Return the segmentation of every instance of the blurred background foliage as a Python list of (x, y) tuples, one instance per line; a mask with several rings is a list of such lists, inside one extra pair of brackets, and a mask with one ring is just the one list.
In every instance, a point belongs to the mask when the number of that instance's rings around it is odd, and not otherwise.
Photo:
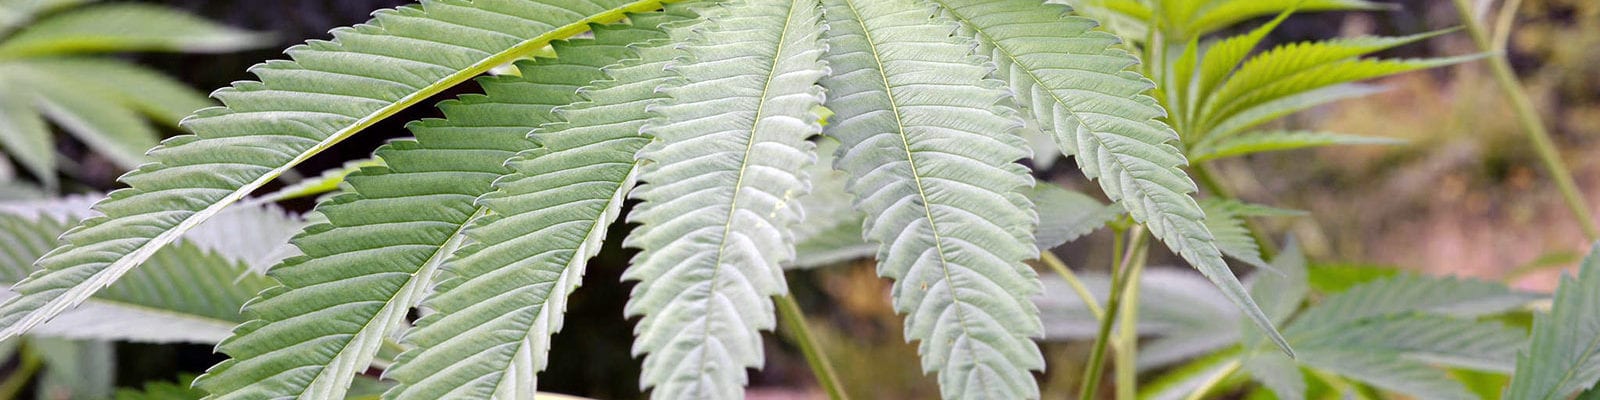
[[(1341, 102), (1286, 118), (1281, 127), (1358, 133), (1407, 140), (1394, 146), (1352, 146), (1259, 155), (1219, 162), (1220, 172), (1246, 201), (1308, 211), (1309, 217), (1263, 219), (1269, 231), (1294, 235), (1314, 265), (1349, 264), (1394, 266), (1433, 275), (1455, 275), (1513, 282), (1519, 288), (1549, 292), (1561, 270), (1574, 265), (1586, 243), (1541, 171), (1512, 114), (1482, 64), (1468, 63), (1378, 80), (1388, 91), (1359, 100)], [(1600, 92), (1600, 2), (1589, 0), (1523, 0), (1510, 41), (1509, 56), (1589, 198), (1600, 197)], [(855, 398), (927, 398), (936, 396), (933, 380), (918, 372), (915, 348), (902, 339), (899, 319), (887, 303), (889, 282), (877, 278), (869, 261), (791, 274), (791, 286), (814, 323)], [(280, 50), (305, 38), (325, 38), (327, 29), (363, 22), (372, 10), (410, 3), (402, 0), (141, 0), (190, 11), (232, 27), (271, 33), (276, 42), (258, 49), (225, 54), (146, 53), (117, 55), (118, 59), (154, 68), (202, 92), (248, 78), (248, 66), (280, 56)], [(628, 290), (618, 279), (631, 253), (609, 246), (591, 266), (586, 285), (573, 296), (568, 314), (580, 328), (556, 336), (542, 389), (601, 398), (638, 398), (637, 361), (628, 354), (632, 322), (619, 318)], [(44, 377), (27, 383), (30, 392), (49, 399), (102, 398), (114, 387), (137, 388), (198, 373), (221, 359), (207, 345), (88, 344), (64, 356), (94, 364), (92, 357), (116, 358), (116, 369), (69, 379)], [(1268, 36), (1261, 49), (1280, 43), (1354, 35), (1407, 35), (1459, 25), (1448, 0), (1402, 0), (1386, 11), (1296, 14)], [(752, 377), (752, 399), (819, 398), (799, 353), (780, 340), (772, 340), (766, 368)], [(298, 167), (305, 177), (366, 157), (384, 140), (405, 136), (403, 122), (439, 115), (429, 101), (381, 124)], [(60, 133), (55, 149), (73, 164), (71, 189), (109, 191), (123, 169), (116, 160)], [(1047, 399), (1073, 394), (1088, 345), (1065, 341), (1044, 346), (1051, 365), (1043, 380)], [(1069, 265), (1103, 271), (1110, 260), (1110, 235), (1105, 230), (1056, 250)], [(1475, 47), (1466, 34), (1454, 33), (1380, 53), (1385, 57), (1435, 57), (1475, 53)], [(1051, 181), (1097, 193), (1068, 163), (1056, 163), (1044, 175)], [(1175, 265), (1181, 262), (1167, 254), (1151, 254), (1153, 265)], [(28, 360), (13, 358), (0, 371), (14, 375)], [(312, 198), (287, 201), (291, 210), (309, 211)], [(177, 134), (172, 121), (155, 121), (163, 135)], [(477, 87), (465, 85), (436, 99), (452, 98)], [(1222, 33), (1239, 34), (1257, 25), (1254, 21)], [(1312, 285), (1337, 285), (1332, 278)]]

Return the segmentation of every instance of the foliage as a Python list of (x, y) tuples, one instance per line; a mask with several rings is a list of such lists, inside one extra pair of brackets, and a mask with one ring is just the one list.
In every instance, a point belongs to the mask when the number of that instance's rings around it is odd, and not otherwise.
[(265, 43), (264, 35), (229, 28), (180, 12), (153, 5), (121, 3), (79, 5), (90, 0), (21, 1), (0, 1), (0, 87), (7, 88), (0, 96), (0, 147), (52, 191), (58, 184), (58, 158), (46, 118), (122, 168), (136, 168), (145, 162), (144, 151), (156, 145), (161, 136), (145, 118), (171, 126), (190, 113), (212, 104), (204, 96), (181, 83), (149, 69), (100, 54), (142, 51), (216, 53), (256, 47)]
[[(1293, 246), (1276, 258), (1249, 218), (1297, 214), (1231, 199), (1199, 161), (1329, 145), (1390, 143), (1384, 139), (1263, 127), (1274, 119), (1329, 102), (1373, 93), (1361, 80), (1455, 63), (1469, 58), (1400, 60), (1363, 57), (1446, 32), (1392, 38), (1351, 38), (1282, 45), (1251, 55), (1266, 35), (1296, 9), (1294, 1), (1088, 1), (1085, 14), (1107, 16), (1114, 32), (1145, 41), (1137, 48), (1063, 6), (1030, 0), (699, 0), (422, 0), (420, 4), (375, 12), (373, 20), (288, 49), (288, 58), (251, 68), (257, 78), (215, 92), (225, 106), (200, 110), (181, 124), (192, 134), (165, 141), (121, 181), (129, 186), (72, 218), (29, 216), (0, 221), (29, 251), (6, 255), (16, 281), (15, 294), (0, 305), (0, 339), (31, 333), (145, 340), (216, 341), (229, 358), (193, 381), (210, 398), (345, 398), (369, 368), (384, 370), (384, 398), (530, 398), (569, 300), (617, 218), (636, 224), (622, 244), (641, 250), (623, 278), (636, 282), (625, 312), (639, 318), (633, 352), (643, 358), (642, 386), (658, 398), (740, 398), (750, 369), (765, 365), (763, 334), (777, 323), (772, 299), (789, 293), (784, 271), (872, 254), (880, 276), (893, 279), (892, 303), (944, 398), (1040, 398), (1034, 372), (1046, 367), (1037, 340), (1105, 335), (1112, 322), (1039, 277), (1026, 261), (1107, 224), (1135, 239), (1112, 276), (1088, 276), (1084, 297), (1096, 301), (1128, 288), (1130, 327), (1152, 336), (1138, 365), (1148, 370), (1205, 355), (1151, 395), (1202, 388), (1197, 377), (1225, 377), (1230, 364), (1281, 398), (1298, 398), (1313, 390), (1302, 369), (1333, 386), (1349, 381), (1419, 397), (1471, 397), (1438, 366), (1510, 373), (1523, 333), (1485, 318), (1524, 306), (1531, 296), (1483, 282), (1401, 275), (1370, 280), (1318, 298), (1304, 259)], [(482, 91), (438, 104), (444, 117), (410, 123), (413, 138), (385, 144), (372, 157), (256, 200), (247, 197), (297, 165), (419, 102), (475, 78)], [(78, 315), (111, 315), (120, 301), (206, 326), (204, 338), (93, 328)], [(1029, 136), (1048, 136), (1056, 149), (1034, 159), (1070, 156), (1110, 203), (1051, 184), (1035, 184)], [(1202, 274), (1153, 269), (1141, 278), (1146, 230)], [(257, 204), (326, 193), (304, 224)], [(1535, 353), (1570, 349), (1545, 317), (1536, 326)], [(1279, 15), (1245, 34), (1214, 41), (1203, 37), (1248, 18)], [(1580, 295), (1564, 295), (1555, 321), (1583, 325)], [(1272, 270), (1246, 284), (1236, 278), (1223, 256)], [(1326, 0), (1301, 3), (1308, 11), (1376, 8), (1358, 0)], [(126, 35), (132, 48), (163, 48), (154, 35)], [(282, 225), (297, 230), (292, 257), (271, 245), (287, 240)], [(46, 52), (23, 39), (9, 54)], [(64, 87), (45, 90), (61, 97), (83, 92)], [(44, 238), (62, 235), (53, 251)]]

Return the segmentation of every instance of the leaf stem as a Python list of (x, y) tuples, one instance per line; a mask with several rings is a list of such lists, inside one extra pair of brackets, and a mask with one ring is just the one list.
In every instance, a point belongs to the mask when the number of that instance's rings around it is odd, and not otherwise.
[[(1600, 240), (1600, 228), (1589, 211), (1588, 204), (1561, 158), (1552, 139), (1535, 107), (1524, 91), (1506, 57), (1504, 48), (1496, 48), (1488, 33), (1475, 17), (1467, 0), (1453, 0), (1454, 4), (1465, 27), (1481, 50), (1489, 54), (1486, 60), (1499, 86), (1511, 103), (1519, 122), (1562, 196), (1567, 206), (1577, 219), (1587, 238), (1591, 241)], [(1507, 7), (1501, 13), (1515, 13), (1514, 9)], [(1506, 23), (1506, 29), (1511, 25)]]
[(1224, 382), (1231, 376), (1241, 369), (1243, 362), (1239, 359), (1234, 359), (1225, 364), (1222, 369), (1200, 384), (1185, 400), (1201, 400), (1211, 391)]
[(19, 364), (10, 376), (6, 377), (4, 381), (0, 383), (0, 399), (14, 399), (19, 398), (18, 394), (27, 386), (42, 365), (42, 361), (36, 350), (28, 342), (24, 341), (19, 344), (17, 349), (20, 357)]
[[(1208, 164), (1204, 162), (1190, 164), (1190, 171), (1199, 184), (1214, 196), (1228, 200), (1237, 200), (1237, 196), (1229, 189), (1221, 183), (1211, 171)], [(1252, 218), (1242, 218), (1246, 228), (1260, 249), (1263, 258), (1270, 261), (1276, 254), (1277, 247), (1261, 227)]]
[[(1131, 249), (1134, 253), (1130, 259), (1131, 263), (1130, 270), (1125, 273), (1121, 317), (1121, 324), (1117, 326), (1118, 331), (1114, 347), (1115, 353), (1114, 365), (1115, 369), (1116, 396), (1117, 400), (1134, 400), (1137, 396), (1137, 359), (1138, 345), (1137, 324), (1142, 271), (1146, 265), (1148, 246), (1143, 244), (1137, 244)], [(1144, 232), (1134, 232), (1142, 238)]]
[(1048, 250), (1041, 253), (1041, 261), (1054, 272), (1069, 284), (1076, 294), (1097, 320), (1104, 318), (1104, 310), (1097, 299), (1077, 275), (1061, 260)]
[(809, 327), (802, 310), (792, 295), (774, 296), (778, 311), (787, 328), (792, 342), (799, 347), (818, 382), (832, 400), (848, 400), (848, 396), (844, 390), (832, 364), (823, 353), (820, 345), (815, 338)]
[(1143, 247), (1144, 234), (1142, 225), (1136, 225), (1128, 231), (1131, 239), (1126, 249), (1122, 249), (1123, 245), (1122, 235), (1117, 235), (1113, 246), (1117, 251), (1113, 260), (1112, 287), (1105, 316), (1101, 318), (1098, 332), (1092, 348), (1089, 360), (1085, 365), (1085, 374), (1080, 391), (1080, 400), (1092, 400), (1099, 390), (1099, 386), (1104, 370), (1103, 366), (1106, 352), (1111, 340), (1112, 329), (1121, 307), (1122, 293), (1127, 283), (1124, 272), (1130, 268), (1127, 264), (1134, 258), (1133, 249)]

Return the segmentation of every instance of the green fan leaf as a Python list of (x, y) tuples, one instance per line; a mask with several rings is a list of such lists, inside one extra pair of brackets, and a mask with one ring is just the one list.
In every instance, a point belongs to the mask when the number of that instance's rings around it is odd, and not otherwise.
[[(475, 199), (493, 190), (493, 181), (510, 172), (505, 162), (516, 154), (537, 147), (526, 135), (542, 124), (555, 121), (553, 108), (579, 100), (577, 89), (606, 76), (600, 69), (627, 56), (626, 46), (655, 29), (624, 25), (595, 27), (595, 38), (554, 42), (555, 57), (517, 63), (520, 74), (479, 79), (486, 95), (471, 95), (439, 105), (446, 119), (424, 121), (410, 125), (416, 140), (391, 142), (376, 152), (384, 165), (363, 168), (345, 178), (349, 191), (325, 200), (317, 207), (328, 223), (312, 227), (294, 241), (306, 254), (274, 268), (271, 275), (284, 285), (265, 293), (246, 310), (255, 320), (239, 328), (235, 336), (217, 348), (233, 357), (203, 375), (196, 384), (220, 398), (259, 396), (341, 396), (351, 379), (370, 364), (384, 339), (393, 335), (404, 325), (406, 316), (428, 290), (446, 291), (450, 284), (435, 289), (433, 281), (440, 268), (468, 239), (461, 234), (474, 218), (490, 212)], [(324, 353), (283, 349), (333, 349)]]
[[(1235, 200), (1208, 199), (1200, 202), (1201, 207), (1205, 213), (1205, 226), (1213, 233), (1219, 250), (1225, 255), (1259, 268), (1274, 269), (1263, 258), (1258, 244), (1246, 227), (1246, 218), (1270, 216), (1299, 216), (1305, 213), (1245, 203)], [(1301, 259), (1298, 263), (1303, 264), (1305, 260)], [(1305, 266), (1297, 267), (1303, 270)]]
[(14, 288), (23, 295), (0, 305), (0, 339), (15, 336), (76, 305), (148, 259), (157, 250), (297, 164), (405, 108), (500, 65), (543, 48), (548, 42), (587, 30), (590, 23), (616, 21), (628, 12), (657, 9), (659, 0), (512, 0), (498, 1), (428, 0), (419, 5), (377, 12), (369, 24), (334, 30), (333, 41), (313, 41), (286, 51), (294, 61), (272, 61), (251, 69), (262, 81), (242, 82), (214, 94), (228, 106), (202, 110), (185, 120), (184, 127), (196, 134), (169, 139), (149, 154), (155, 161), (121, 178), (133, 188), (117, 191), (96, 207), (107, 215), (90, 219), (62, 238), (63, 245), (40, 262), (45, 268)]
[(1285, 329), (1292, 334), (1317, 330), (1374, 317), (1420, 313), (1465, 318), (1496, 314), (1523, 307), (1540, 296), (1514, 291), (1502, 284), (1459, 278), (1438, 278), (1405, 274), (1365, 283), (1325, 299), (1314, 307), (1308, 309)]
[(1476, 399), (1461, 382), (1453, 379), (1443, 370), (1431, 366), (1423, 362), (1404, 358), (1400, 355), (1349, 348), (1304, 348), (1298, 358), (1303, 364), (1364, 382), (1381, 389), (1407, 395), (1420, 400), (1463, 400)]
[(121, 167), (133, 169), (149, 161), (145, 154), (145, 150), (158, 144), (159, 135), (137, 110), (121, 102), (116, 97), (99, 95), (105, 92), (94, 83), (79, 79), (63, 79), (47, 69), (49, 65), (25, 62), (0, 63), (0, 75), (11, 77), (19, 85), (8, 95), (31, 97), (37, 109), (58, 125), (97, 152), (107, 157)]
[[(26, 92), (8, 92), (0, 94), (0, 149), (13, 156), (25, 168), (47, 187), (52, 188), (59, 184), (55, 169), (58, 162), (52, 134), (37, 111), (32, 96)], [(0, 86), (11, 87), (17, 84), (0, 75)]]
[(1090, 179), (1097, 179), (1107, 196), (1122, 205), (1134, 219), (1145, 224), (1153, 234), (1216, 284), (1241, 310), (1287, 352), (1290, 348), (1263, 314), (1225, 263), (1212, 235), (1203, 224), (1203, 212), (1190, 194), (1198, 189), (1180, 167), (1188, 164), (1180, 150), (1171, 143), (1179, 139), (1174, 131), (1157, 120), (1166, 114), (1154, 99), (1145, 95), (1153, 83), (1128, 68), (1139, 61), (1114, 46), (1120, 41), (1110, 34), (1093, 30), (1096, 24), (1091, 20), (1066, 15), (1068, 8), (1026, 0), (937, 0), (949, 13), (976, 33), (981, 49), (992, 54), (1002, 77), (1009, 82), (1029, 114), (1054, 135), (1063, 152), (1076, 158), (1079, 166)]
[(1281, 151), (1331, 146), (1354, 145), (1388, 145), (1405, 143), (1401, 140), (1376, 137), (1309, 131), (1266, 131), (1248, 133), (1219, 140), (1214, 143), (1191, 150), (1190, 155), (1194, 163), (1223, 158), (1234, 157), (1265, 152)]
[(1564, 399), (1573, 394), (1595, 386), (1600, 377), (1600, 289), (1600, 245), (1596, 245), (1581, 264), (1577, 277), (1563, 277), (1550, 312), (1535, 316), (1531, 348), (1519, 356), (1506, 398), (1544, 400)]
[(958, 25), (936, 16), (938, 10), (905, 0), (831, 0), (824, 2), (830, 29), (828, 62), (836, 74), (822, 81), (830, 94), (828, 107), (838, 113), (826, 132), (842, 142), (837, 167), (852, 174), (850, 189), (857, 197), (856, 207), (871, 216), (864, 229), (869, 239), (879, 243), (879, 275), (894, 279), (894, 307), (907, 315), (906, 337), (919, 343), (923, 372), (938, 372), (943, 398), (1036, 398), (1040, 395), (1030, 371), (1044, 368), (1044, 360), (1032, 338), (1043, 334), (1038, 310), (1029, 300), (1042, 289), (1036, 273), (1021, 262), (1038, 254), (1031, 234), (1038, 220), (1024, 192), (1034, 181), (1017, 161), (1029, 155), (1026, 141), (1012, 133), (1023, 124), (999, 103), (1007, 96), (1002, 82), (990, 80), (982, 57), (973, 56), (971, 39), (949, 35)]
[(817, 139), (818, 161), (807, 169), (807, 174), (811, 179), (811, 191), (799, 199), (805, 220), (793, 227), (796, 255), (792, 268), (802, 269), (823, 266), (853, 259), (870, 257), (876, 253), (877, 246), (866, 241), (862, 232), (863, 215), (852, 207), (853, 198), (848, 189), (849, 174), (833, 169), (834, 155), (840, 143), (830, 138)]
[(1343, 348), (1397, 354), (1409, 359), (1434, 364), (1496, 372), (1508, 373), (1512, 371), (1518, 350), (1523, 347), (1528, 337), (1522, 332), (1494, 321), (1483, 322), (1433, 315), (1416, 315), (1400, 317), (1375, 318), (1334, 326), (1316, 331), (1306, 332), (1295, 338), (1298, 348), (1337, 350)]
[(120, 60), (100, 58), (43, 58), (13, 61), (8, 64), (26, 65), (45, 79), (73, 82), (96, 89), (97, 93), (111, 94), (119, 102), (147, 115), (157, 122), (165, 125), (176, 126), (181, 119), (200, 109), (215, 105), (202, 94), (183, 83), (152, 70)]
[[(274, 241), (282, 242), (287, 236), (270, 237), (270, 233), (286, 231), (274, 226), (298, 226), (296, 220), (275, 209), (260, 208), (231, 210), (199, 228), (216, 231), (192, 234), (173, 246), (157, 252), (148, 265), (101, 292), (81, 306), (31, 332), (38, 336), (68, 338), (163, 343), (170, 342), (215, 343), (225, 338), (234, 325), (243, 321), (238, 309), (256, 293), (269, 287), (268, 279), (250, 270), (251, 262), (268, 261), (251, 256), (270, 254)], [(32, 262), (50, 250), (56, 238), (79, 220), (90, 215), (89, 207), (93, 199), (85, 197), (72, 197), (41, 203), (20, 203), (0, 204), (0, 244), (0, 282), (13, 283), (32, 272)], [(245, 226), (262, 228), (257, 237), (265, 241), (239, 241), (216, 237), (239, 235)], [(0, 289), (0, 300), (15, 297), (14, 293)]]
[[(551, 335), (560, 330), (567, 297), (581, 281), (588, 260), (599, 251), (608, 226), (616, 220), (637, 173), (636, 152), (649, 141), (637, 131), (648, 120), (644, 108), (662, 96), (654, 91), (672, 75), (662, 69), (676, 53), (666, 42), (665, 25), (691, 21), (694, 13), (674, 4), (666, 12), (630, 15), (631, 24), (596, 27), (593, 39), (575, 40), (555, 48), (559, 56), (552, 66), (570, 70), (572, 92), (580, 94), (577, 102), (554, 109), (555, 120), (532, 133), (540, 147), (519, 153), (506, 163), (514, 172), (497, 179), (493, 191), (478, 199), (486, 214), (470, 223), (466, 231), (469, 243), (444, 262), (437, 284), (422, 306), (433, 311), (402, 337), (404, 342), (416, 347), (400, 356), (385, 375), (401, 383), (385, 395), (390, 399), (481, 398), (529, 398), (537, 386), (536, 374), (544, 368)], [(524, 69), (524, 74), (548, 72), (540, 69)]]
[(762, 367), (764, 358), (759, 330), (772, 330), (776, 320), (770, 297), (788, 293), (781, 266), (794, 258), (792, 225), (803, 219), (797, 198), (810, 190), (804, 168), (816, 161), (815, 145), (807, 139), (822, 131), (816, 111), (824, 98), (817, 82), (828, 70), (820, 59), (824, 51), (821, 14), (816, 0), (758, 0), (735, 3), (709, 12), (702, 25), (673, 32), (683, 50), (678, 63), (670, 68), (682, 76), (681, 82), (663, 89), (671, 99), (652, 109), (660, 116), (642, 129), (656, 140), (642, 150), (641, 184), (632, 195), (643, 201), (628, 218), (643, 225), (632, 232), (624, 245), (642, 249), (623, 278), (637, 281), (625, 311), (629, 316), (644, 316), (636, 328), (635, 354), (645, 354), (641, 382), (658, 399), (740, 399), (747, 379), (744, 369)]
[(80, 8), (47, 17), (21, 30), (0, 43), (0, 58), (13, 58), (68, 54), (131, 51), (226, 52), (255, 47), (266, 43), (267, 36), (260, 34), (226, 27), (195, 16), (162, 6), (133, 3), (109, 3)]
[(1040, 219), (1036, 240), (1041, 251), (1047, 251), (1095, 231), (1124, 214), (1121, 207), (1115, 204), (1107, 205), (1087, 195), (1052, 184), (1039, 184), (1033, 188), (1028, 197), (1037, 206)]

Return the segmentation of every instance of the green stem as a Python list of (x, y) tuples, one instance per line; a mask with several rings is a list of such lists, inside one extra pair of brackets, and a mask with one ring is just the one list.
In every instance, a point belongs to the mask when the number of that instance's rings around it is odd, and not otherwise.
[[(1588, 204), (1561, 158), (1551, 137), (1533, 104), (1525, 93), (1505, 55), (1504, 48), (1495, 48), (1489, 34), (1474, 16), (1468, 0), (1453, 0), (1463, 24), (1481, 50), (1490, 55), (1486, 60), (1498, 84), (1512, 104), (1520, 125), (1529, 136), (1529, 140), (1560, 192), (1568, 208), (1579, 221), (1580, 226), (1590, 241), (1600, 240), (1600, 228), (1589, 211)], [(1515, 13), (1514, 9), (1507, 8), (1503, 13)]]
[[(1236, 200), (1236, 195), (1219, 181), (1211, 171), (1206, 162), (1190, 164), (1190, 171), (1200, 185), (1213, 195), (1221, 199)], [(1270, 260), (1275, 257), (1277, 247), (1265, 232), (1252, 218), (1242, 218), (1245, 226), (1254, 240), (1257, 244), (1264, 259)]]
[(1137, 396), (1137, 360), (1138, 344), (1137, 325), (1141, 276), (1147, 259), (1148, 246), (1136, 245), (1129, 272), (1125, 274), (1125, 278), (1121, 317), (1121, 324), (1117, 327), (1118, 333), (1114, 347), (1115, 353), (1115, 369), (1116, 399), (1121, 400), (1134, 400)]
[(802, 310), (791, 295), (776, 296), (777, 309), (787, 328), (792, 340), (800, 349), (808, 364), (811, 368), (819, 384), (832, 400), (847, 400), (848, 398), (831, 363), (822, 352), (821, 346), (816, 340), (809, 327)]
[(1099, 302), (1093, 294), (1075, 273), (1061, 260), (1048, 250), (1041, 253), (1041, 261), (1054, 272), (1069, 284), (1076, 294), (1097, 320), (1104, 318), (1104, 311)]
[(1224, 382), (1231, 376), (1241, 369), (1243, 362), (1239, 359), (1234, 359), (1225, 364), (1223, 369), (1206, 380), (1189, 395), (1185, 400), (1201, 400), (1211, 391)]
[(0, 383), (0, 399), (14, 399), (19, 398), (19, 394), (32, 379), (42, 365), (42, 359), (28, 342), (23, 342), (18, 345), (17, 349), (20, 356), (19, 364), (15, 371)]
[(1106, 352), (1111, 340), (1111, 333), (1121, 307), (1122, 293), (1127, 285), (1123, 271), (1129, 270), (1128, 261), (1133, 258), (1131, 251), (1135, 248), (1142, 247), (1143, 236), (1143, 227), (1137, 225), (1130, 230), (1131, 241), (1127, 249), (1121, 249), (1122, 245), (1121, 235), (1115, 235), (1114, 248), (1120, 250), (1113, 261), (1112, 278), (1112, 285), (1105, 316), (1101, 318), (1098, 332), (1092, 348), (1089, 360), (1085, 365), (1085, 373), (1080, 391), (1080, 400), (1092, 400), (1099, 390), (1099, 386), (1104, 370), (1103, 366)]

